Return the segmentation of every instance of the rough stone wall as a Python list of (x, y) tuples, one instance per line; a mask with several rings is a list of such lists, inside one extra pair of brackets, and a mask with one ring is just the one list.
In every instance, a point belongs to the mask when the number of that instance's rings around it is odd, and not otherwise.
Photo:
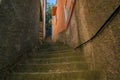
[(15, 61), (17, 60), (18, 56), (22, 55), (22, 54), (26, 55), (26, 54), (31, 52), (34, 47), (38, 44), (38, 35), (40, 20), (39, 22), (40, 10), (40, 4), (39, 0), (0, 0), (0, 69), (6, 66), (11, 64)]
[[(65, 32), (60, 33), (58, 36), (58, 40), (70, 45), (73, 46), (73, 47), (78, 45), (91, 38), (101, 26), (114, 10), (120, 3), (120, 0), (98, 0), (96, 3), (96, 0), (76, 0), (76, 3), (74, 11), (72, 17), (71, 21), (68, 28)], [(90, 64), (90, 69), (99, 71), (101, 75), (101, 80), (119, 80), (120, 78), (120, 67), (119, 69), (120, 63), (120, 33), (119, 35), (120, 29), (120, 10), (119, 12), (113, 19), (106, 27), (102, 33), (98, 36), (93, 41), (88, 44), (83, 46), (82, 49), (82, 50), (85, 55), (87, 60)], [(72, 44), (72, 43), (76, 43), (77, 44)], [(75, 24), (73, 25), (70, 24)]]

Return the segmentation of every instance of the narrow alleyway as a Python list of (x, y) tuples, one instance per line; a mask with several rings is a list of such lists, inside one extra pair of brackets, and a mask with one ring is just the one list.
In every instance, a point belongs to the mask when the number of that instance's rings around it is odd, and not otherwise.
[(75, 51), (71, 48), (65, 45), (59, 43), (53, 44), (44, 43), (40, 50), (42, 52), (37, 52), (32, 55), (32, 58), (26, 60), (18, 64), (17, 65), (14, 69), (14, 70), (11, 76), (10, 80), (97, 80), (95, 79), (99, 80), (97, 76), (96, 76), (94, 71), (91, 71), (89, 70), (83, 54), (80, 53)]
[[(96, 3), (96, 0), (56, 0), (53, 6), (52, 2), (47, 9), (47, 0), (0, 0), (0, 80), (120, 80), (120, 0), (98, 0)], [(45, 25), (48, 23), (50, 25)], [(49, 0), (52, 1), (54, 0)]]

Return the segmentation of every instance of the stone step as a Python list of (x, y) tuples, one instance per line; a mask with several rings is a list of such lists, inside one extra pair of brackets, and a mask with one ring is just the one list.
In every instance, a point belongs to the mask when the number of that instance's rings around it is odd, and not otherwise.
[(10, 80), (99, 80), (98, 76), (94, 75), (95, 73), (91, 71), (64, 71), (62, 72), (53, 72), (39, 73), (40, 72), (32, 73), (12, 73), (12, 76)]
[(87, 63), (81, 62), (71, 62), (69, 63), (56, 63), (42, 64), (20, 64), (14, 69), (16, 73), (17, 72), (53, 72), (66, 71), (70, 71), (72, 70), (76, 71), (80, 70), (84, 70), (88, 69)]
[(39, 35), (39, 39), (41, 37), (43, 37), (43, 35)]
[(46, 58), (52, 58), (63, 57), (76, 56), (83, 56), (83, 55), (78, 53), (72, 52), (63, 52), (59, 53), (45, 53), (37, 54), (37, 53), (30, 56), (37, 58), (35, 57)]
[(46, 54), (44, 55), (50, 54), (54, 54), (67, 53), (78, 53), (72, 50), (45, 50), (43, 51), (42, 51), (34, 53), (35, 55), (38, 54), (38, 55), (41, 54), (39, 55), (43, 54), (41, 55)]
[(31, 53), (30, 59), (23, 61), (22, 61), (16, 65), (16, 66), (13, 70), (13, 74), (12, 72), (10, 80), (98, 80), (98, 77), (97, 77), (95, 72), (93, 71), (89, 71), (88, 67), (88, 63), (86, 63), (85, 59), (83, 54), (80, 53), (75, 51), (69, 47), (64, 45), (65, 44), (59, 44), (59, 43), (50, 45), (52, 44), (45, 43), (39, 50), (40, 51), (32, 54)]
[(46, 52), (38, 52), (33, 54), (42, 56), (45, 55), (43, 56), (47, 55), (45, 56), (54, 55), (52, 56), (57, 55), (64, 55), (75, 54), (73, 55), (78, 54), (80, 55), (81, 54), (74, 51), (71, 51), (65, 50), (63, 51), (54, 51), (48, 52), (50, 51)]
[(71, 49), (74, 50), (72, 48), (68, 47), (60, 46), (62, 47), (58, 46), (53, 46), (45, 47), (46, 46), (39, 48), (45, 50), (49, 49), (60, 50)]
[(43, 36), (39, 36), (39, 39), (43, 39)]
[(40, 32), (39, 34), (43, 35), (44, 34)]
[(40, 47), (43, 48), (49, 48), (50, 47), (59, 48), (64, 47), (62, 48), (66, 47), (70, 48), (70, 47), (63, 44), (58, 45), (54, 44), (56, 45), (52, 44), (53, 45), (49, 44), (44, 44)]
[(58, 43), (54, 42), (50, 43), (45, 42), (42, 46), (50, 45), (51, 46), (67, 46), (63, 43), (60, 43), (56, 42)]
[(75, 51), (71, 49), (64, 49), (66, 48), (62, 49), (61, 47), (61, 49), (49, 48), (47, 49), (39, 49), (40, 52), (44, 52), (49, 51), (47, 52), (51, 51), (54, 52), (52, 51), (57, 52), (70, 51)]
[(55, 51), (68, 50), (73, 51), (73, 49), (66, 47), (50, 47), (46, 48), (41, 48), (38, 50), (43, 51), (48, 51), (46, 50), (51, 51)]
[(85, 60), (83, 56), (71, 56), (67, 57), (63, 57), (49, 58), (35, 58), (29, 59), (21, 63), (46, 63), (44, 64), (49, 63), (58, 63), (69, 62), (73, 62), (78, 61), (76, 62), (81, 61), (79, 62), (83, 61), (82, 62)]

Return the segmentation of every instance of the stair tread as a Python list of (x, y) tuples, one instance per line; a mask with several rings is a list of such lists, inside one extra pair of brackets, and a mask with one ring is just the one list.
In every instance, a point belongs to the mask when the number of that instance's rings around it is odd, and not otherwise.
[[(32, 57), (36, 57), (45, 58), (56, 58), (63, 57), (76, 56), (80, 56), (80, 54), (73, 53), (69, 52), (70, 53), (64, 53), (52, 54), (33, 54)], [(82, 55), (81, 54), (81, 56), (82, 56)]]
[(83, 63), (87, 64), (88, 63), (81, 61), (83, 62), (68, 62), (56, 63), (44, 63), (46, 64), (42, 63), (43, 64), (39, 63), (34, 63), (36, 64), (33, 63), (23, 64), (19, 64), (17, 65), (62, 65), (75, 64)]
[(60, 59), (73, 58), (84, 58), (84, 56), (64, 56), (66, 57), (63, 56), (61, 57), (57, 57), (45, 58), (37, 58), (33, 57), (32, 59), (42, 60), (43, 59), (49, 59), (47, 60), (52, 59)]
[(84, 61), (84, 57), (78, 56), (68, 56), (70, 57), (65, 57), (51, 58), (41, 58), (43, 59), (38, 58), (34, 58), (27, 60), (23, 62), (20, 62), (24, 64), (27, 63), (25, 64), (30, 63), (34, 63), (32, 64), (37, 63), (62, 63), (69, 62), (73, 62), (77, 61), (82, 62)]
[(11, 74), (22, 74), (20, 75), (24, 74), (28, 75), (27, 74), (29, 75), (30, 74), (36, 75), (34, 74), (44, 74), (42, 75), (49, 74), (60, 74), (67, 73), (65, 74), (70, 73), (81, 73), (85, 72), (83, 73), (88, 72), (88, 71), (83, 70), (85, 71), (79, 70), (81, 71), (65, 71), (53, 72), (14, 72)]
[(93, 71), (64, 71), (62, 72), (50, 72), (42, 73), (44, 72), (40, 73), (39, 72), (31, 73), (15, 73), (11, 74), (13, 75), (11, 79), (13, 80), (17, 80), (15, 79), (20, 80), (29, 80), (27, 79), (32, 80), (95, 80), (94, 77), (95, 79), (94, 74), (92, 75), (91, 76), (92, 72)]
[(55, 52), (47, 53), (42, 52), (40, 53), (36, 53), (32, 55), (35, 56), (33, 55), (38, 56), (52, 56), (53, 57), (55, 55), (59, 56), (60, 54), (60, 56), (63, 55), (61, 56), (68, 55), (73, 55), (71, 54), (76, 55), (82, 55), (82, 54), (75, 52), (71, 51), (69, 52), (63, 52), (53, 53)]
[(17, 68), (14, 69), (15, 71), (20, 72), (44, 72), (55, 71), (53, 72), (59, 71), (63, 71), (76, 70), (82, 70), (82, 69), (84, 70), (88, 69), (87, 64), (85, 63), (75, 62), (73, 63), (61, 63), (63, 64), (59, 63), (47, 64), (21, 64), (20, 66), (20, 63), (17, 67)]
[(85, 75), (84, 77), (85, 72), (81, 71), (73, 71), (71, 72), (58, 72), (50, 73), (52, 72), (46, 73), (13, 73), (13, 80), (17, 78), (19, 78), (19, 80), (24, 80), (22, 79), (26, 80), (24, 79), (28, 80), (26, 79), (32, 80), (37, 79), (38, 80), (38, 79), (42, 80), (40, 79), (45, 80), (56, 80), (54, 79), (61, 80), (71, 80), (76, 79), (80, 80), (78, 79), (82, 80), (86, 80), (84, 79)]
[(43, 53), (49, 53), (47, 54), (52, 53), (58, 53), (71, 52), (75, 52), (72, 50), (65, 49), (67, 50), (63, 49), (59, 50), (51, 49), (42, 50), (44, 49), (40, 50), (42, 54)]
[(73, 58), (84, 58), (84, 56), (67, 56), (63, 57), (65, 56), (58, 57), (60, 56), (56, 57), (48, 57), (50, 58), (42, 57), (38, 57), (40, 56), (36, 57), (38, 56), (31, 58), (33, 59), (40, 59), (38, 60), (49, 59), (47, 60), (52, 59), (60, 59)]

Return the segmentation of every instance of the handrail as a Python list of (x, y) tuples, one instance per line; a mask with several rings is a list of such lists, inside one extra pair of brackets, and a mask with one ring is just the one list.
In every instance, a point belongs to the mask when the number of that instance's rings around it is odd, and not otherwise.
[(107, 19), (97, 32), (88, 40), (84, 42), (75, 48), (74, 47), (75, 50), (84, 45), (90, 42), (96, 38), (105, 28), (109, 21), (111, 21), (111, 20), (115, 15), (115, 13), (116, 15), (118, 11), (119, 13), (120, 7), (120, 3), (118, 6), (113, 12)]

